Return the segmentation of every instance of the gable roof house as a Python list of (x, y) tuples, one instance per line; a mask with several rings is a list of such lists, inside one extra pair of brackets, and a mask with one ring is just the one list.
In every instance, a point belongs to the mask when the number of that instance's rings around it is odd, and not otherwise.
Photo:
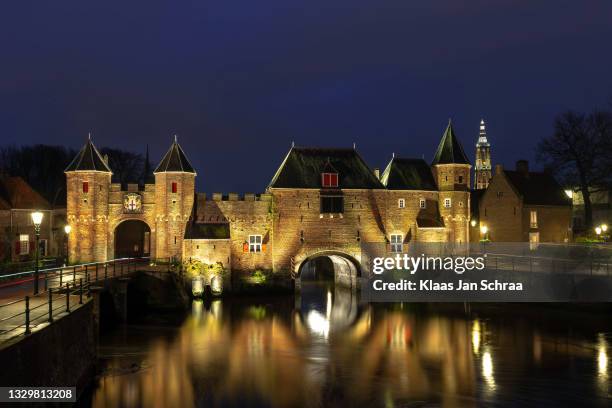
[(551, 174), (543, 172), (535, 172), (529, 171), (528, 162), (524, 160), (519, 160), (514, 171), (506, 170), (500, 165), (495, 166), (495, 172), (487, 189), (480, 200), (479, 207), (479, 225), (487, 225), (490, 240), (500, 242), (530, 242), (534, 244), (541, 242), (565, 242), (571, 238), (571, 201)]
[(41, 252), (42, 256), (57, 254), (60, 246), (55, 238), (60, 235), (53, 232), (58, 215), (63, 215), (65, 209), (53, 209), (49, 202), (39, 193), (32, 188), (23, 178), (16, 176), (0, 175), (0, 259), (9, 259), (13, 261), (29, 257), (34, 251), (34, 229), (31, 219), (31, 212), (36, 211), (42, 211), (44, 215), (41, 227)]

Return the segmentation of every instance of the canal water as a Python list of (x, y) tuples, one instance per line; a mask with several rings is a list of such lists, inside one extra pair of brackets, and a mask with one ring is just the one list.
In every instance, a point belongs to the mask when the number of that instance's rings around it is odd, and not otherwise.
[(420, 304), (359, 304), (356, 294), (324, 285), (306, 284), (300, 297), (233, 298), (208, 302), (194, 301), (190, 314), (163, 319), (158, 316), (118, 328), (102, 337), (99, 350), (102, 370), (88, 399), (93, 407), (185, 407), (198, 406), (245, 407), (422, 407), (530, 406), (545, 407), (574, 406), (610, 406), (612, 370), (609, 323), (583, 312), (532, 312), (527, 304), (481, 307), (459, 304), (434, 305)]

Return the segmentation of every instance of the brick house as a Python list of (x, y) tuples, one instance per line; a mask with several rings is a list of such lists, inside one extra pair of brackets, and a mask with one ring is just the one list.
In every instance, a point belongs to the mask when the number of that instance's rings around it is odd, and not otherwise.
[[(495, 173), (479, 201), (477, 229), (484, 224), (488, 229), (487, 235), (489, 239), (496, 242), (566, 242), (571, 239), (571, 201), (567, 196), (562, 188), (550, 174), (542, 172), (535, 172), (529, 171), (528, 162), (524, 160), (519, 160), (514, 171), (504, 170), (501, 165), (495, 165)], [(473, 242), (475, 237), (473, 232)]]
[(35, 233), (30, 214), (34, 211), (41, 211), (44, 215), (41, 227), (40, 244), (40, 253), (41, 257), (50, 256), (62, 256), (64, 252), (63, 229), (65, 217), (65, 209), (52, 208), (48, 201), (37, 192), (24, 180), (20, 177), (1, 175), (0, 180), (0, 260), (15, 262), (29, 260), (35, 255)]

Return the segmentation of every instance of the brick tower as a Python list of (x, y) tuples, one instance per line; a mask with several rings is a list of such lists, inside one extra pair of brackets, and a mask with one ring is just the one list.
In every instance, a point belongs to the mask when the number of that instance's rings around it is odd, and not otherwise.
[(109, 190), (112, 173), (108, 165), (93, 144), (89, 136), (87, 142), (65, 170), (67, 181), (67, 221), (72, 227), (72, 231), (68, 240), (69, 254), (70, 263), (81, 262), (98, 262), (107, 260), (107, 231), (109, 211)]
[(484, 120), (481, 120), (480, 125), (480, 129), (478, 141), (476, 144), (475, 167), (475, 172), (474, 189), (486, 189), (492, 176), (491, 172), (491, 168), (490, 145), (487, 139), (485, 124)]
[(161, 259), (175, 257), (180, 259), (182, 251), (182, 244), (187, 223), (191, 216), (195, 193), (195, 179), (196, 173), (178, 142), (175, 135), (174, 141), (154, 172), (155, 180), (155, 203), (157, 248), (156, 256)]
[(440, 214), (444, 220), (448, 235), (446, 241), (458, 243), (468, 243), (468, 230), (470, 197), (469, 192), (471, 166), (459, 141), (454, 132), (450, 119), (448, 125), (442, 137), (432, 162), (432, 170), (440, 192), (439, 203)]

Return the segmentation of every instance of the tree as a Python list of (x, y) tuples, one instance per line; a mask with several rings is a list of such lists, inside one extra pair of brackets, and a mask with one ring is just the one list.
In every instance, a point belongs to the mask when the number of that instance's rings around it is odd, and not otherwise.
[(562, 182), (568, 185), (575, 186), (582, 193), (584, 203), (585, 226), (590, 230), (592, 226), (592, 211), (591, 194), (595, 191), (609, 189), (612, 184), (612, 113), (596, 110), (589, 114), (570, 111), (560, 114), (555, 118), (553, 135), (540, 141), (537, 150), (537, 158), (546, 167), (553, 170)]
[(61, 146), (35, 145), (21, 147), (9, 146), (0, 148), (0, 170), (9, 175), (21, 177), (53, 205), (65, 205), (65, 188), (66, 184), (64, 170), (75, 156), (76, 152)]
[(115, 181), (124, 185), (128, 183), (139, 183), (141, 180), (143, 171), (144, 161), (142, 154), (111, 148), (105, 148), (100, 149), (100, 153), (104, 156), (108, 156), (109, 164), (110, 167), (113, 172), (113, 177)]

